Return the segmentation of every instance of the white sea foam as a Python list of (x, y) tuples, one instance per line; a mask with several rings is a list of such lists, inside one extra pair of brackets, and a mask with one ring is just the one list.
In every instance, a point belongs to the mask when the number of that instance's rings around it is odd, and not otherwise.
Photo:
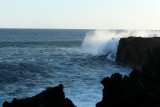
[(120, 38), (125, 37), (133, 36), (134, 37), (160, 37), (160, 31), (119, 31), (103, 30), (96, 30), (93, 32), (88, 32), (86, 35), (82, 44), (82, 48), (83, 48), (88, 51), (88, 52), (94, 56), (97, 56), (106, 55), (108, 59), (114, 61), (116, 56), (117, 49), (119, 42)]

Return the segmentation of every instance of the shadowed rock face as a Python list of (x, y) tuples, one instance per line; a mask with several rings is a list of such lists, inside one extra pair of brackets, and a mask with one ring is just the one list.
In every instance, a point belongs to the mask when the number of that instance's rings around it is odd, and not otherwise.
[(116, 61), (118, 64), (132, 68), (136, 67), (138, 69), (142, 69), (142, 66), (148, 66), (147, 64), (149, 63), (151, 59), (150, 58), (151, 53), (152, 55), (152, 50), (155, 46), (156, 47), (160, 46), (160, 39), (159, 37), (149, 38), (133, 37), (130, 37), (126, 38), (121, 38), (119, 44), (116, 57)]
[(10, 103), (6, 102), (8, 101), (4, 102), (3, 107), (75, 107), (71, 100), (70, 101), (67, 97), (66, 99), (63, 91), (63, 86), (61, 83), (59, 86), (51, 88), (48, 88), (44, 91), (39, 94), (35, 95), (34, 97), (28, 98), (18, 100), (16, 99), (12, 99), (14, 100)]
[(112, 78), (106, 78), (101, 81), (104, 87), (103, 92), (103, 98), (101, 102), (97, 103), (96, 107), (160, 107), (160, 82), (159, 80), (155, 80), (151, 77), (149, 78), (147, 77), (151, 75), (143, 76), (143, 75), (140, 71), (134, 70), (133, 71), (129, 76), (130, 77), (126, 76), (123, 79), (121, 74), (114, 74), (110, 77)]
[[(122, 79), (122, 75), (118, 73), (114, 74), (109, 78), (109, 77), (102, 80), (101, 82), (104, 87), (103, 92), (103, 98), (101, 102), (97, 103), (96, 107), (160, 107), (160, 47), (155, 46), (155, 48), (152, 44), (153, 48), (148, 46), (149, 45), (144, 45), (137, 48), (138, 47), (130, 47), (133, 46), (138, 46), (137, 43), (141, 44), (140, 42), (136, 43), (140, 39), (142, 40), (141, 42), (147, 42), (145, 38), (144, 41), (141, 39), (143, 38), (130, 38), (126, 40), (122, 39), (120, 43), (119, 56), (123, 57), (124, 58), (120, 58), (116, 59), (121, 62), (118, 62), (126, 65), (128, 61), (130, 67), (131, 66), (139, 64), (140, 64), (141, 69), (138, 69), (134, 68), (132, 72), (131, 72), (129, 76), (124, 76)], [(131, 55), (133, 51), (132, 49), (138, 49), (138, 52), (133, 53), (133, 56)], [(126, 46), (126, 42), (128, 42), (130, 41), (132, 42), (127, 44), (131, 46)], [(141, 52), (145, 55), (144, 56), (140, 56), (138, 55), (143, 55), (139, 52)], [(157, 38), (153, 38), (154, 41), (158, 41), (160, 39), (156, 40), (155, 39)], [(144, 53), (145, 52), (149, 51), (150, 49), (150, 53)], [(125, 49), (122, 49), (123, 44)], [(133, 48), (129, 50), (126, 49), (129, 49), (129, 47)], [(135, 40), (136, 45), (134, 45), (134, 42)], [(130, 52), (130, 54), (124, 52)], [(142, 49), (143, 47), (143, 50), (139, 50), (140, 49)], [(137, 58), (138, 59), (140, 60), (138, 62)], [(143, 65), (145, 62), (145, 66)], [(126, 56), (128, 56), (129, 57), (124, 57)], [(149, 47), (144, 47), (147, 46)]]

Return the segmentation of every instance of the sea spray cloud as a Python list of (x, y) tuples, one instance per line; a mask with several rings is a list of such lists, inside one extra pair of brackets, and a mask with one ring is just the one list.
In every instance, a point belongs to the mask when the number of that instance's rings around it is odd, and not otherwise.
[(88, 52), (94, 56), (97, 56), (106, 55), (108, 59), (113, 60), (115, 60), (117, 49), (119, 42), (120, 38), (125, 37), (133, 36), (134, 37), (160, 37), (160, 31), (122, 31), (100, 30), (96, 30), (93, 32), (88, 32), (86, 35), (82, 44), (82, 48), (87, 50)]
[(125, 38), (126, 37), (132, 36), (135, 37), (160, 37), (160, 31), (147, 31), (141, 30), (143, 31), (127, 31)]
[(120, 32), (105, 30), (95, 30), (94, 32), (90, 32), (86, 34), (86, 37), (85, 37), (83, 42), (82, 45), (83, 48), (88, 50), (90, 54), (94, 54), (92, 55), (97, 56), (105, 55), (111, 53), (116, 53), (117, 49), (117, 46), (119, 42), (119, 40), (121, 36), (127, 34), (124, 32)]

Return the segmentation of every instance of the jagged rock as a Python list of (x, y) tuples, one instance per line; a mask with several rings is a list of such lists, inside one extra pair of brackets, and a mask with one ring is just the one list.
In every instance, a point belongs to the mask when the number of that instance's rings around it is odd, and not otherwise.
[(75, 106), (72, 102), (72, 101), (67, 98), (66, 99), (63, 91), (63, 86), (61, 83), (60, 85), (56, 87), (48, 88), (44, 91), (39, 94), (35, 95), (34, 97), (22, 99), (18, 100), (14, 98), (11, 103), (9, 103), (6, 101), (4, 102), (3, 107), (75, 107)]
[[(117, 73), (112, 75), (110, 78), (108, 77), (102, 80), (101, 83), (102, 83), (104, 87), (103, 92), (103, 98), (101, 102), (97, 103), (96, 107), (160, 107), (160, 47), (157, 47), (156, 44), (160, 44), (160, 43), (158, 43), (160, 39), (158, 38), (147, 39), (145, 38), (129, 38), (125, 39), (121, 39), (119, 46), (120, 49), (118, 49), (119, 51), (117, 59), (117, 62), (122, 64), (122, 65), (134, 67), (133, 71), (131, 72), (129, 76), (124, 76), (123, 79), (121, 75)], [(147, 45), (148, 43), (152, 43), (152, 45)], [(140, 43), (140, 39), (141, 41), (143, 43)], [(152, 42), (154, 41), (155, 43)], [(124, 50), (123, 48), (124, 45)], [(138, 66), (140, 67), (135, 67)]]
[(122, 38), (120, 39), (118, 49), (117, 48), (116, 62), (121, 65), (133, 68), (136, 67), (138, 69), (142, 69), (142, 66), (149, 66), (146, 64), (151, 61), (150, 57), (152, 53), (152, 49), (155, 47), (159, 47), (160, 45), (160, 37), (149, 38), (133, 37), (130, 37), (126, 38)]
[[(101, 81), (104, 87), (103, 92), (103, 98), (101, 102), (97, 103), (96, 107), (160, 107), (160, 83), (147, 83), (146, 81), (143, 77), (140, 71), (135, 70), (130, 74), (129, 78), (128, 76), (125, 76), (122, 80), (120, 77), (122, 76), (119, 74), (114, 74), (110, 77), (112, 78), (106, 78)], [(150, 79), (148, 81), (151, 79), (149, 78), (146, 79)]]

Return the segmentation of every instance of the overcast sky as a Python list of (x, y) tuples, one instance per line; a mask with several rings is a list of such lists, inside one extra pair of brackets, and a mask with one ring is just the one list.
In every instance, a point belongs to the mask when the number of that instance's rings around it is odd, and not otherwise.
[(50, 28), (83, 29), (141, 29), (146, 30), (144, 29), (160, 30), (160, 0), (0, 0), (0, 28)]

